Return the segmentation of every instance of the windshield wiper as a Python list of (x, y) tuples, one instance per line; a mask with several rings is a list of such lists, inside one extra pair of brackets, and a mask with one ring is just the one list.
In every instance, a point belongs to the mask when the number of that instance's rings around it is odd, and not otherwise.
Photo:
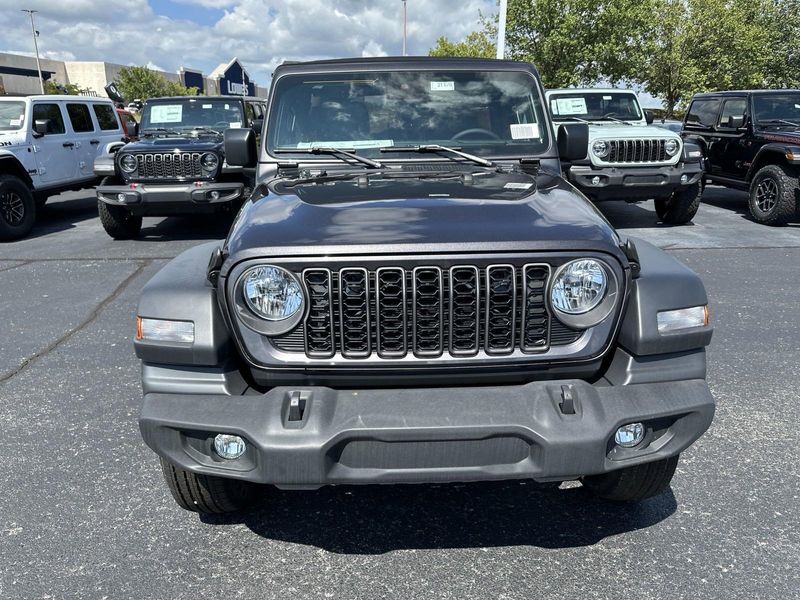
[(193, 128), (192, 126), (192, 131), (202, 131), (209, 132), (213, 133), (217, 135), (221, 135), (221, 132), (215, 129), (203, 126), (194, 126)]
[(764, 120), (760, 120), (758, 124), (784, 124), (797, 127), (800, 127), (800, 123), (797, 123), (789, 120), (783, 119), (768, 119)]
[(357, 155), (353, 152), (340, 148), (320, 146), (313, 146), (308, 148), (289, 148), (283, 147), (274, 149), (274, 154), (284, 154), (299, 153), (316, 154), (339, 155), (343, 156), (361, 163), (372, 168), (383, 168), (383, 164), (378, 161)]
[(381, 148), (380, 152), (407, 152), (428, 153), (447, 152), (461, 157), (483, 166), (490, 167), (496, 167), (495, 163), (487, 159), (468, 153), (462, 151), (458, 148), (449, 147), (436, 144), (427, 144), (425, 145), (403, 146), (393, 146)]
[(179, 131), (172, 129), (158, 127), (156, 128), (148, 128), (143, 131), (141, 135), (154, 135), (154, 132), (159, 133), (166, 133), (176, 135), (182, 135)]
[(564, 120), (575, 121), (588, 124), (590, 122), (588, 121), (583, 119), (575, 116), (563, 116), (559, 115), (553, 120)]
[(628, 125), (632, 125), (633, 124), (628, 121), (622, 120), (613, 116), (617, 113), (608, 113), (599, 118), (599, 120), (611, 120), (617, 122), (623, 123)]

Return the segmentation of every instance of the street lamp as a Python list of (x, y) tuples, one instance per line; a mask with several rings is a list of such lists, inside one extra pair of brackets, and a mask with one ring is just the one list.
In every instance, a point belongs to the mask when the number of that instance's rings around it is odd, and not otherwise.
[(39, 80), (41, 92), (43, 95), (45, 92), (44, 85), (44, 81), (42, 75), (38, 47), (37, 36), (38, 34), (35, 28), (34, 23), (34, 13), (38, 12), (37, 10), (25, 9), (20, 10), (29, 14), (31, 23), (32, 34), (34, 43)]
[(403, 38), (402, 55), (407, 57), (407, 0), (402, 0), (403, 6)]
[(503, 59), (505, 54), (505, 36), (507, 12), (507, 0), (500, 0), (500, 10), (498, 24), (498, 30), (496, 54), (496, 59)]

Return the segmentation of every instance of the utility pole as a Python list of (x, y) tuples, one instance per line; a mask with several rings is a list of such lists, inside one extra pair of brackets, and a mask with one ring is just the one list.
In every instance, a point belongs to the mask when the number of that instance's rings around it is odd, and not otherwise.
[(37, 67), (38, 73), (41, 92), (43, 95), (45, 92), (44, 85), (44, 81), (42, 75), (38, 47), (37, 37), (38, 33), (35, 29), (34, 22), (34, 13), (38, 12), (37, 10), (25, 9), (20, 10), (29, 14), (30, 18), (33, 38), (35, 48)]
[(407, 0), (402, 0), (403, 4), (403, 38), (402, 55), (407, 57)]
[(498, 31), (496, 55), (496, 59), (503, 59), (505, 52), (505, 35), (507, 11), (507, 0), (500, 0), (500, 10), (498, 26)]

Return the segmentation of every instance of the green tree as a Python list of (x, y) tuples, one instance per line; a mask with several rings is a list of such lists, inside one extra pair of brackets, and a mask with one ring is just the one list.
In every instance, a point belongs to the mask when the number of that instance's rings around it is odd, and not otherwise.
[(166, 78), (163, 74), (142, 66), (123, 67), (116, 79), (117, 86), (124, 98), (128, 101), (135, 99), (145, 100), (154, 97), (189, 95), (195, 95), (199, 92), (196, 87), (187, 88)]
[(61, 85), (51, 79), (44, 81), (44, 89), (46, 94), (59, 94), (80, 95), (80, 88), (74, 84), (69, 84)]
[(459, 42), (452, 42), (443, 36), (438, 39), (435, 47), (428, 51), (430, 56), (449, 57), (461, 57), (494, 58), (496, 54), (496, 45), (495, 40), (488, 35), (486, 31), (478, 31), (469, 33), (464, 40)]

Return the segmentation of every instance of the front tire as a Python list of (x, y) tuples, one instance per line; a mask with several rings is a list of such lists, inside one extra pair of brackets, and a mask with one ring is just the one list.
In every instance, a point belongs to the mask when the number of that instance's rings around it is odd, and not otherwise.
[(674, 191), (668, 198), (655, 198), (655, 207), (657, 215), (660, 221), (666, 224), (675, 225), (680, 225), (688, 223), (693, 219), (696, 214), (700, 204), (703, 188), (701, 183), (698, 182), (687, 187)]
[(177, 468), (162, 458), (161, 463), (163, 476), (176, 503), (182, 508), (186, 510), (203, 514), (217, 514), (238, 511), (252, 503), (255, 495), (256, 487), (253, 483), (238, 480), (197, 474)]
[(673, 477), (679, 459), (679, 455), (658, 461), (632, 466), (603, 474), (584, 477), (581, 482), (595, 495), (606, 500), (618, 502), (629, 502), (638, 501), (658, 495), (668, 487)]
[(109, 205), (98, 199), (98, 211), (101, 222), (106, 232), (113, 238), (119, 240), (132, 239), (138, 236), (142, 225), (142, 217), (134, 215), (126, 207)]
[(0, 241), (8, 241), (21, 238), (30, 232), (36, 219), (36, 205), (31, 191), (23, 181), (12, 175), (0, 175)]
[(774, 226), (781, 226), (786, 224), (795, 216), (800, 198), (798, 192), (800, 185), (798, 178), (800, 174), (797, 170), (781, 165), (767, 165), (759, 170), (754, 177), (750, 187), (748, 202), (751, 214), (758, 223)]

